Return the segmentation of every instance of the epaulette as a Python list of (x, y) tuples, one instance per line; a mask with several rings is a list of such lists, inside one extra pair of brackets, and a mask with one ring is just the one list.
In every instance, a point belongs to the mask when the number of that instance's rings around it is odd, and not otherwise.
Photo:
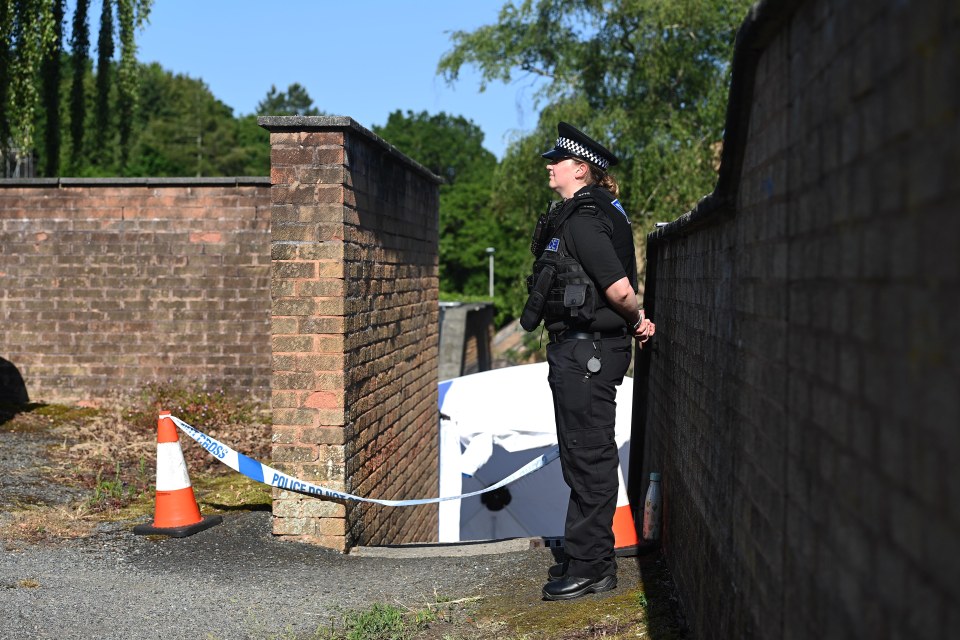
[(580, 213), (593, 213), (594, 215), (599, 212), (599, 204), (595, 198), (591, 190), (582, 190), (575, 195), (574, 198), (576, 204), (575, 208), (575, 212)]
[(609, 192), (604, 191), (601, 197), (596, 198), (594, 202), (611, 217), (622, 216), (628, 224), (631, 224), (627, 213), (617, 198), (613, 197)]

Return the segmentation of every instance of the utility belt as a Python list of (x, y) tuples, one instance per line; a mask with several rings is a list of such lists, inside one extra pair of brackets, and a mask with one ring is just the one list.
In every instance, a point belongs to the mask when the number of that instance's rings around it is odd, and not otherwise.
[(567, 330), (556, 332), (549, 332), (549, 338), (551, 343), (562, 342), (568, 340), (597, 340), (613, 338), (620, 338), (628, 336), (627, 327), (616, 330), (604, 331), (581, 331)]

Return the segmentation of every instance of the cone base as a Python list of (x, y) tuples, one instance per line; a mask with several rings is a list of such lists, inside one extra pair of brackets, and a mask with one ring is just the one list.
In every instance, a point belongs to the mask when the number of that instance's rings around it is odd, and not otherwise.
[(156, 527), (151, 524), (144, 524), (138, 525), (133, 528), (133, 533), (137, 535), (164, 535), (176, 538), (180, 538), (187, 537), (194, 534), (222, 523), (223, 519), (221, 515), (214, 515), (210, 516), (205, 516), (198, 522), (188, 525), (177, 527)]
[(618, 557), (631, 557), (643, 555), (657, 550), (660, 546), (660, 540), (648, 541), (644, 540), (639, 542), (638, 544), (615, 548), (615, 555)]

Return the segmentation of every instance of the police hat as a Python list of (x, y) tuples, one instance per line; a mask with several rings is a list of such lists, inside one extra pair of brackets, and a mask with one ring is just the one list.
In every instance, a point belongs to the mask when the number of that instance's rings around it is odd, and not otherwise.
[(612, 152), (571, 125), (564, 122), (558, 122), (558, 138), (554, 148), (542, 154), (543, 159), (560, 160), (566, 158), (576, 158), (593, 164), (604, 170), (611, 166), (615, 165), (618, 161)]

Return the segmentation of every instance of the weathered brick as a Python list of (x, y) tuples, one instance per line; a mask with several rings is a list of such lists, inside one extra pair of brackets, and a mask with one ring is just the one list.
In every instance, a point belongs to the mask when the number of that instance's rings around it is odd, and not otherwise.
[[(436, 375), (436, 347), (428, 347), (427, 369), (418, 369), (424, 344), (435, 344), (437, 323), (436, 292), (426, 294), (427, 307), (418, 307), (424, 298), (422, 288), (437, 288), (435, 260), (437, 187), (393, 156), (384, 156), (379, 144), (359, 134), (304, 132), (275, 139), (274, 161), (301, 163), (277, 175), (290, 182), (273, 187), (273, 202), (291, 207), (281, 209), (284, 219), (274, 240), (296, 240), (296, 254), (285, 248), (274, 250), (274, 260), (311, 260), (317, 275), (275, 270), (274, 275), (298, 279), (294, 290), (275, 284), (274, 315), (299, 318), (295, 328), (285, 321), (273, 344), (284, 349), (275, 360), (274, 387), (298, 394), (299, 408), (274, 406), (274, 424), (300, 429), (295, 443), (317, 449), (318, 462), (293, 462), (301, 475), (336, 486), (346, 483), (346, 468), (361, 469), (371, 463), (384, 478), (389, 464), (396, 490), (413, 487), (412, 476), (422, 477), (424, 493), (436, 484), (435, 383), (420, 392), (422, 376)], [(429, 539), (436, 535), (436, 508), (430, 507), (407, 510), (394, 523), (361, 506), (347, 504), (333, 515), (316, 506), (314, 533), (294, 527), (297, 536), (325, 544), (348, 544)], [(371, 458), (358, 439), (357, 410), (362, 405), (362, 420), (374, 429), (400, 424), (407, 445), (391, 450), (407, 462), (399, 472), (384, 448)], [(351, 207), (356, 200), (354, 188), (374, 187), (387, 193), (392, 179), (400, 181), (399, 189), (416, 194), (400, 213), (383, 198), (366, 198), (370, 206), (361, 213)], [(286, 228), (286, 222), (314, 223), (309, 232), (303, 227)], [(356, 453), (346, 460), (343, 451), (350, 444)], [(356, 327), (369, 336), (353, 340)], [(290, 405), (290, 395), (283, 395), (277, 404)], [(346, 521), (354, 522), (350, 535), (346, 531)], [(396, 396), (412, 394), (405, 404)], [(430, 447), (411, 443), (429, 440)], [(306, 151), (307, 140), (318, 146)], [(312, 338), (309, 348), (300, 338)], [(293, 359), (286, 354), (302, 353)]]
[(311, 518), (336, 518), (343, 519), (346, 515), (346, 509), (343, 504), (317, 499), (313, 499), (304, 503), (303, 508), (303, 516)]
[(317, 459), (316, 450), (310, 447), (274, 444), (272, 451), (272, 455), (273, 459), (279, 462), (311, 462)]
[(275, 260), (272, 265), (272, 277), (277, 278), (285, 278), (304, 279), (316, 277), (316, 265), (312, 262), (283, 262)]
[(334, 445), (341, 445), (345, 444), (345, 434), (343, 429), (338, 427), (329, 427), (325, 426), (312, 429), (304, 429), (301, 441), (305, 443), (313, 444)]
[[(270, 188), (177, 183), (110, 187), (92, 183), (58, 189), (56, 198), (47, 187), (22, 187), (17, 191), (24, 196), (15, 204), (4, 198), (4, 218), (17, 218), (32, 245), (26, 259), (17, 261), (17, 279), (26, 286), (18, 290), (8, 288), (0, 306), (5, 319), (4, 334), (18, 336), (17, 350), (3, 354), (20, 367), (30, 367), (33, 357), (38, 364), (58, 341), (63, 346), (56, 351), (68, 360), (51, 368), (44, 365), (31, 371), (31, 395), (51, 402), (93, 401), (107, 388), (125, 393), (139, 389), (149, 381), (176, 376), (187, 381), (219, 380), (217, 385), (265, 400), (269, 394), (269, 364), (266, 360), (269, 285), (266, 278), (269, 229), (245, 213), (262, 207), (269, 221)], [(190, 356), (178, 357), (164, 371), (142, 355), (163, 352), (183, 353), (188, 338)], [(45, 308), (54, 298), (56, 291), (58, 322), (48, 332), (43, 326)], [(226, 333), (218, 328), (225, 321), (243, 329)], [(241, 373), (234, 365), (238, 356), (246, 356), (246, 369)], [(54, 242), (59, 248), (56, 257), (46, 251)], [(10, 264), (0, 264), (0, 271), (11, 273)], [(238, 291), (250, 294), (239, 304)], [(14, 227), (4, 220), (4, 234)], [(3, 246), (17, 246), (2, 236)], [(114, 381), (105, 385), (104, 375), (110, 375)], [(1, 199), (9, 188), (0, 188)], [(24, 309), (22, 319), (15, 309)], [(139, 338), (149, 332), (149, 341)]]

